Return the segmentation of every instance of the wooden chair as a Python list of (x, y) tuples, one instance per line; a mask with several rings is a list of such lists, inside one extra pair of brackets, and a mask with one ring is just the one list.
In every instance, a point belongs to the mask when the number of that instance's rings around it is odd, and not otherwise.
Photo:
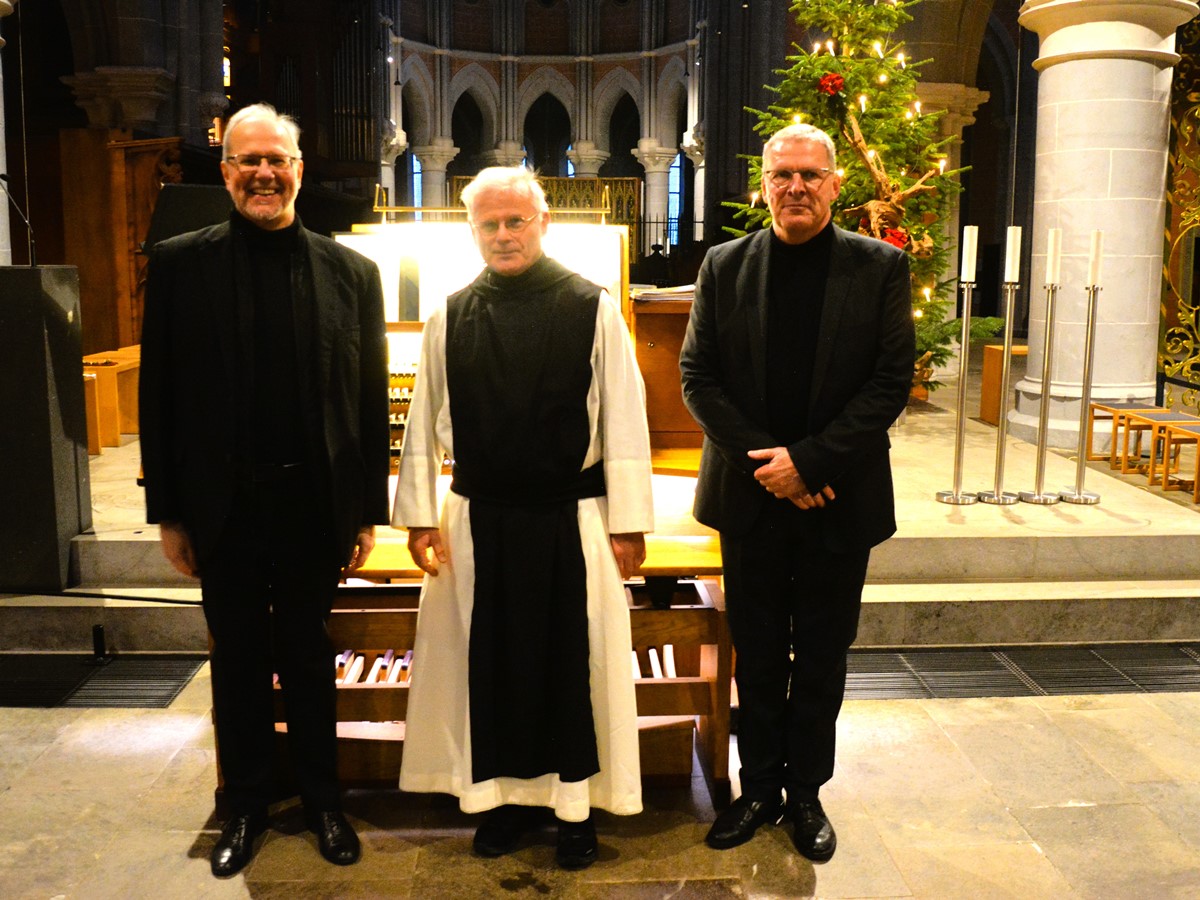
[[(1178, 471), (1180, 453), (1184, 445), (1195, 444), (1200, 437), (1200, 420), (1181, 424), (1177, 423), (1156, 423), (1151, 431), (1151, 451), (1148, 469), (1148, 482), (1149, 486), (1160, 485), (1164, 490), (1177, 490), (1180, 486), (1170, 487), (1168, 483), (1173, 475)], [(1162, 448), (1162, 472), (1158, 473), (1159, 446), (1161, 441)]]
[[(1120, 426), (1117, 419), (1132, 411), (1152, 412), (1163, 408), (1135, 401), (1090, 402), (1087, 428), (1085, 457), (1089, 462), (1108, 458), (1111, 467), (1115, 468), (1115, 455), (1117, 433)], [(1112, 436), (1109, 453), (1106, 455), (1094, 453), (1093, 446), (1094, 426), (1097, 421), (1112, 421)]]
[[(1171, 424), (1191, 424), (1200, 423), (1200, 418), (1185, 412), (1164, 411), (1144, 412), (1129, 411), (1122, 416), (1124, 429), (1122, 443), (1122, 449), (1118, 463), (1114, 468), (1119, 468), (1123, 475), (1140, 469), (1141, 437), (1144, 432), (1150, 432), (1151, 457), (1155, 457), (1156, 449), (1155, 442), (1161, 434), (1161, 428)], [(1136, 435), (1133, 454), (1130, 453), (1130, 435)], [(1114, 438), (1116, 433), (1118, 412), (1114, 417)]]
[(1179, 424), (1168, 426), (1164, 438), (1168, 448), (1163, 452), (1170, 452), (1170, 447), (1174, 446), (1178, 450), (1188, 443), (1198, 446), (1194, 470), (1189, 484), (1178, 472), (1178, 460), (1175, 473), (1164, 470), (1162, 484), (1164, 492), (1191, 488), (1193, 495), (1193, 503), (1200, 503), (1200, 423), (1193, 424)]

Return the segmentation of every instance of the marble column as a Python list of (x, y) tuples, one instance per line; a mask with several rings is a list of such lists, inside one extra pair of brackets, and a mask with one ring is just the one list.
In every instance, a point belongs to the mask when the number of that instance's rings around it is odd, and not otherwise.
[(446, 166), (459, 153), (459, 148), (455, 147), (450, 137), (435, 137), (430, 145), (414, 147), (413, 151), (421, 162), (422, 174), (422, 190), (423, 206), (432, 207), (445, 207), (447, 203), (446, 178)]
[[(11, 234), (9, 214), (10, 206), (9, 199), (6, 194), (0, 201), (0, 265), (7, 266), (12, 264)], [(2, 68), (0, 68), (0, 173), (8, 173), (5, 135), (4, 85)], [(12, 13), (18, 0), (0, 0), (0, 20)], [(4, 48), (5, 40), (0, 36), (0, 49)], [(0, 187), (6, 193), (7, 185)]]
[(651, 245), (658, 243), (666, 244), (666, 223), (668, 215), (669, 183), (669, 169), (679, 152), (675, 147), (663, 147), (657, 138), (644, 138), (639, 140), (637, 148), (630, 151), (644, 167), (645, 173), (642, 220), (654, 225), (643, 230), (641, 253), (649, 253)]
[[(1077, 446), (1087, 310), (1086, 287), (1091, 231), (1105, 232), (1091, 398), (1097, 400), (1153, 400), (1155, 388), (1172, 67), (1181, 59), (1175, 51), (1175, 29), (1195, 16), (1199, 7), (1190, 0), (1147, 0), (1111, 3), (1098, 0), (1029, 0), (1021, 8), (1019, 23), (1039, 35), (1040, 49), (1034, 67), (1039, 73), (1032, 271), (1023, 273), (1030, 294), (1029, 351), (1026, 377), (1016, 385), (1016, 405), (1010, 416), (1010, 434), (1034, 441), (1043, 398), (1049, 402), (1048, 445), (1067, 448)], [(1061, 286), (1056, 305), (1049, 385), (1042, 379), (1046, 328), (1044, 280), (1048, 229), (1062, 228)], [(1106, 445), (1107, 433), (1096, 435)]]

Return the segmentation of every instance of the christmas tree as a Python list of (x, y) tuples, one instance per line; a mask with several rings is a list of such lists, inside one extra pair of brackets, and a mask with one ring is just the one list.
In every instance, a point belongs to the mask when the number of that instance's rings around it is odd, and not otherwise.
[[(923, 110), (916, 89), (921, 64), (907, 59), (901, 42), (894, 40), (895, 29), (912, 18), (906, 10), (917, 2), (880, 0), (798, 0), (790, 7), (810, 42), (796, 48), (778, 86), (768, 86), (778, 97), (767, 111), (751, 110), (759, 119), (755, 129), (765, 138), (784, 126), (800, 121), (812, 124), (832, 135), (837, 149), (843, 188), (834, 206), (834, 218), (841, 226), (882, 239), (908, 252), (913, 280), (913, 313), (918, 336), (913, 385), (939, 386), (931, 377), (933, 367), (949, 360), (952, 340), (961, 334), (961, 320), (949, 318), (955, 308), (955, 282), (945, 278), (952, 248), (944, 226), (960, 187), (955, 170), (947, 170), (947, 144), (954, 139), (940, 137), (937, 121), (941, 113)], [(770, 215), (753, 194), (750, 204), (733, 204), (749, 230), (768, 226)], [(971, 333), (974, 339), (996, 333), (1003, 321), (992, 318), (972, 318)], [(750, 158), (751, 185), (761, 185), (761, 157)]]

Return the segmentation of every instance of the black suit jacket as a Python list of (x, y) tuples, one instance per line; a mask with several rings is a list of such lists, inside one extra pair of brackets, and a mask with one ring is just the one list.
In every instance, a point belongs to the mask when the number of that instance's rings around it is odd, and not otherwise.
[[(799, 473), (811, 491), (829, 484), (837, 497), (823, 509), (803, 511), (821, 523), (820, 533), (829, 549), (875, 546), (896, 531), (887, 431), (905, 407), (912, 382), (915, 341), (907, 256), (892, 245), (835, 228), (807, 412), (809, 436), (787, 447)], [(762, 462), (748, 458), (747, 451), (781, 445), (768, 431), (766, 357), (769, 231), (764, 230), (709, 249), (697, 277), (694, 301), (680, 361), (685, 404), (705, 433), (694, 508), (695, 519), (733, 537), (747, 533), (766, 504), (790, 502), (773, 498), (752, 476)]]
[[(229, 221), (164, 241), (151, 254), (145, 298), (140, 379), (140, 437), (148, 522), (179, 521), (185, 525), (201, 560), (216, 543), (230, 511), (240, 471), (236, 429), (238, 391), (245, 389), (245, 376), (237, 370), (239, 315), (235, 282), (237, 266)], [(389, 435), (387, 349), (381, 283), (376, 264), (336, 242), (301, 228), (293, 265), (293, 292), (300, 397), (315, 414), (308, 427), (314, 460), (340, 557), (347, 562), (361, 525), (388, 522)]]

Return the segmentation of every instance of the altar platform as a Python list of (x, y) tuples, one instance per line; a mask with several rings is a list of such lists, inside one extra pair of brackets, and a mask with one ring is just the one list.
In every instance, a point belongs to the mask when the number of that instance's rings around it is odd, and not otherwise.
[[(952, 379), (927, 402), (912, 403), (891, 432), (898, 533), (872, 553), (859, 646), (992, 645), (1200, 639), (1200, 512), (1187, 492), (1164, 493), (1140, 475), (1119, 475), (1101, 461), (1087, 465), (1085, 487), (1102, 498), (1097, 505), (950, 505), (938, 502), (935, 494), (953, 488), (956, 386)], [(104, 623), (111, 646), (124, 651), (204, 649), (204, 627), (197, 610), (198, 588), (169, 569), (159, 550), (157, 528), (145, 524), (142, 491), (134, 484), (140, 460), (136, 436), (125, 435), (120, 445), (90, 459), (94, 533), (76, 538), (72, 551), (80, 586), (60, 596), (0, 597), (0, 644), (5, 650), (90, 648), (92, 624)], [(671, 570), (698, 575), (713, 576), (720, 568), (713, 533), (692, 520), (694, 451), (659, 451), (654, 481), (656, 522), (647, 564), (651, 573), (669, 556)], [(969, 391), (961, 488), (964, 492), (993, 489), (997, 428), (978, 420), (977, 388)], [(1006, 444), (1005, 490), (1033, 490), (1038, 448), (1010, 437)], [(415, 576), (404, 549), (405, 533), (381, 527), (372, 575)], [(1044, 488), (1048, 492), (1075, 485), (1076, 465), (1073, 452), (1051, 450), (1046, 454)]]

